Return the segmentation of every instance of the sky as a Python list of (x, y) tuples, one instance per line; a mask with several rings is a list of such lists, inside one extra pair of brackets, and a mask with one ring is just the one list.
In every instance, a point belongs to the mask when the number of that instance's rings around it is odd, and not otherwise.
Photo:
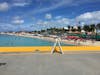
[[(69, 25), (73, 25), (71, 26), (77, 25), (91, 24), (95, 24), (100, 23), (100, 0), (0, 0), (0, 31), (31, 31), (44, 29), (52, 27), (59, 27), (57, 28), (65, 27)], [(80, 24), (79, 23), (80, 21)]]

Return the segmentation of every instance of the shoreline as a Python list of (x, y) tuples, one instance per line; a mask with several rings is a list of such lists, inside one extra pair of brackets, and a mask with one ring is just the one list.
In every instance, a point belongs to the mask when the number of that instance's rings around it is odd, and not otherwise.
[[(77, 41), (64, 39), (61, 39), (61, 42), (65, 44), (69, 44), (77, 46), (100, 46), (100, 42), (99, 41), (95, 41), (93, 42), (90, 40), (86, 40), (85, 42), (81, 41)], [(27, 37), (31, 38), (35, 38), (48, 41), (53, 42), (55, 42), (55, 38), (53, 37), (49, 37), (39, 36), (35, 36), (31, 34), (20, 34), (6, 33), (2, 33), (4, 34), (18, 36)]]
[[(55, 42), (55, 38), (49, 37), (38, 36), (30, 35), (25, 34), (27, 35), (17, 34), (13, 34), (9, 33), (11, 34), (5, 33), (7, 35), (11, 35), (23, 37), (34, 38), (43, 40), (53, 42)], [(69, 41), (65, 40), (61, 40), (61, 43), (67, 44), (71, 45), (70, 44), (74, 46), (74, 45), (77, 46), (79, 44)]]

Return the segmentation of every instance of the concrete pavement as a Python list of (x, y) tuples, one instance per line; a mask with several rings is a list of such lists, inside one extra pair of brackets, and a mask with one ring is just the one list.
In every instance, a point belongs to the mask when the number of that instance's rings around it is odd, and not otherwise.
[(33, 53), (35, 54), (30, 54), (14, 55), (0, 55), (0, 63), (6, 63), (5, 65), (1, 65), (0, 68), (0, 75), (100, 75), (100, 53), (78, 53), (78, 54), (76, 53), (60, 55), (62, 54), (52, 54), (54, 55), (49, 54), (35, 53), (37, 54)]

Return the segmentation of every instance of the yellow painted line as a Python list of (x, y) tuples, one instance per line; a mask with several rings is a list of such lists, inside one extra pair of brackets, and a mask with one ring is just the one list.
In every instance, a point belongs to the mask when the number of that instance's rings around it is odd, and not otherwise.
[(38, 50), (41, 51), (50, 51), (51, 49), (52, 48), (48, 46), (42, 47), (44, 46), (37, 46), (33, 47), (0, 47), (0, 52), (33, 52)]
[(100, 51), (100, 46), (75, 46), (69, 47), (71, 46), (66, 47), (64, 46), (61, 48), (65, 51)]
[[(0, 52), (33, 52), (37, 51), (46, 52), (50, 52), (52, 48), (51, 46), (34, 46), (32, 47), (0, 47)], [(100, 46), (62, 46), (63, 51), (100, 51)], [(58, 47), (57, 48), (58, 50)]]

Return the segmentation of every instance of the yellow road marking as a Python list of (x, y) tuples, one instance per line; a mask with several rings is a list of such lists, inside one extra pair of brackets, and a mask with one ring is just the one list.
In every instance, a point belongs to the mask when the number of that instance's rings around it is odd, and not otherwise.
[[(51, 46), (34, 46), (32, 47), (0, 47), (0, 52), (34, 52), (38, 51), (43, 52), (50, 52), (52, 48)], [(63, 51), (100, 51), (100, 46), (62, 46)]]

